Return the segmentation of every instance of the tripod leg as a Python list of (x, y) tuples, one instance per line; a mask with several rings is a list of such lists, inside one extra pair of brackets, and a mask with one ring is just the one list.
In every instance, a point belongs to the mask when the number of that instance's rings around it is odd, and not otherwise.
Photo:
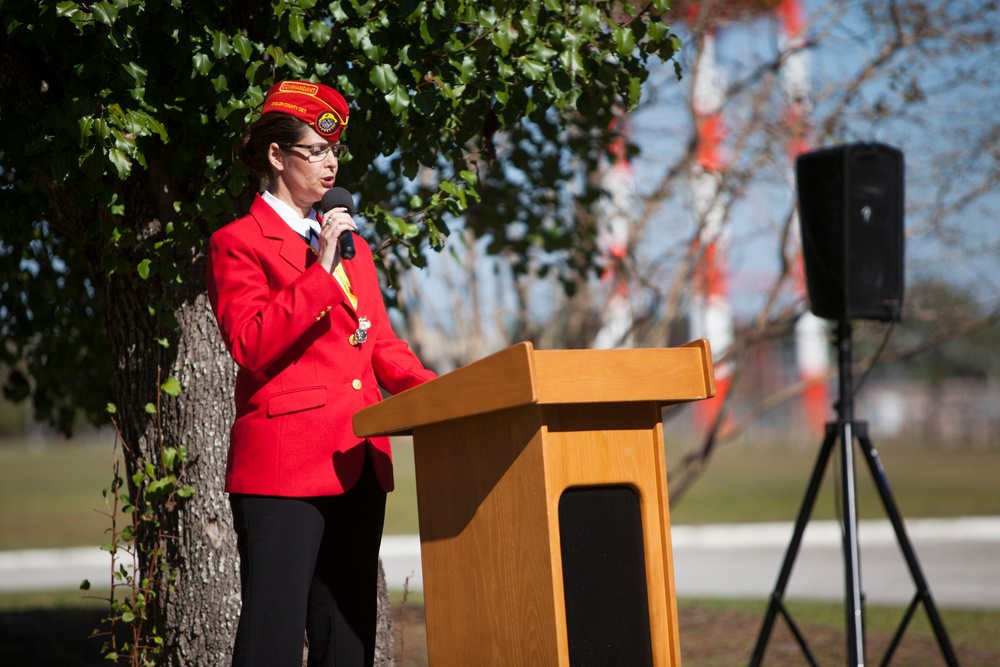
[(847, 647), (847, 664), (861, 666), (865, 663), (864, 627), (860, 570), (860, 552), (858, 540), (857, 511), (857, 500), (854, 455), (854, 421), (845, 421), (837, 424), (841, 429), (841, 465), (843, 493), (842, 501), (843, 541), (845, 572)]
[(867, 435), (867, 423), (861, 422), (857, 424), (857, 433), (865, 458), (874, 480), (884, 508), (891, 522), (898, 542), (917, 590), (917, 596), (923, 603), (943, 656), (949, 666), (957, 667), (958, 663), (946, 631), (930, 592), (911, 543), (907, 536), (902, 518), (888, 484), (888, 480), (877, 453)]
[(806, 526), (810, 518), (822, 480), (838, 435), (837, 424), (828, 423), (824, 440), (812, 472), (809, 484), (795, 524), (791, 541), (785, 555), (776, 586), (771, 595), (768, 607), (749, 663), (749, 667), (756, 667), (761, 664), (774, 623), (781, 608), (785, 592)]

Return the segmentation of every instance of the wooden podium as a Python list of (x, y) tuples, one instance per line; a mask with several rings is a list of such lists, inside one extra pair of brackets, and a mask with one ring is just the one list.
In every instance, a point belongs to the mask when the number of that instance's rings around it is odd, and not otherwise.
[(661, 349), (535, 351), (529, 342), (518, 344), (356, 413), (353, 424), (358, 437), (407, 434), (413, 435), (429, 661), (435, 667), (494, 665), (502, 667), (680, 665), (661, 406), (712, 397), (715, 392), (710, 349), (705, 339), (681, 347)]

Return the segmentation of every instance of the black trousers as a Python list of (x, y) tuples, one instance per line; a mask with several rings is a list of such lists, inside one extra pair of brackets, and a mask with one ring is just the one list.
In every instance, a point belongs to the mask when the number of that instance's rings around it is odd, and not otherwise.
[(312, 498), (291, 498), (232, 494), (230, 498), (240, 557), (242, 607), (234, 647), (232, 667), (301, 667), (305, 634), (309, 641), (308, 667), (367, 667), (373, 665), (377, 617), (378, 556), (385, 513), (386, 494), (379, 486), (371, 462), (367, 461), (359, 482), (344, 495)]

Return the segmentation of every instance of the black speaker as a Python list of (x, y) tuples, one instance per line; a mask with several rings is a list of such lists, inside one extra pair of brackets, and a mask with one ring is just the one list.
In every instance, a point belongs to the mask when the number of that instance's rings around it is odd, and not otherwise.
[(795, 162), (803, 253), (811, 311), (817, 316), (834, 320), (865, 319), (893, 321), (900, 319), (904, 288), (903, 268), (904, 168), (903, 154), (897, 149), (879, 143), (862, 143), (822, 149), (799, 156)]

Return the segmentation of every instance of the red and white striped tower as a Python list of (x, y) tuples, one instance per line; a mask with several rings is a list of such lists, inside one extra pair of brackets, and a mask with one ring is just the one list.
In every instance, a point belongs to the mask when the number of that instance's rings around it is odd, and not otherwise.
[(698, 262), (695, 273), (695, 288), (691, 304), (691, 338), (707, 338), (712, 346), (715, 369), (716, 395), (713, 399), (697, 402), (695, 406), (696, 426), (707, 430), (714, 424), (730, 388), (732, 368), (726, 357), (734, 340), (733, 319), (727, 284), (725, 217), (726, 208), (721, 195), (722, 177), (726, 167), (722, 152), (725, 128), (722, 112), (724, 85), (721, 72), (716, 64), (714, 31), (705, 32), (697, 58), (697, 72), (692, 91), (692, 99), (697, 129), (697, 150), (695, 164), (691, 175), (695, 211), (700, 230), (694, 249)]
[[(781, 70), (781, 80), (786, 102), (786, 122), (791, 131), (788, 143), (788, 152), (793, 165), (797, 156), (810, 150), (809, 123), (809, 70), (807, 53), (802, 47), (805, 41), (803, 13), (800, 0), (783, 0), (778, 10), (782, 26), (782, 50), (788, 53)], [(822, 433), (830, 415), (828, 383), (829, 359), (829, 338), (826, 323), (808, 310), (798, 319), (795, 327), (796, 357), (799, 379), (805, 386), (802, 403), (807, 428), (817, 434)], [(804, 300), (808, 298), (802, 254), (799, 223), (796, 218), (793, 222), (791, 236), (796, 248), (796, 256), (793, 272), (793, 283), (796, 296)]]
[(630, 222), (635, 211), (635, 190), (634, 179), (626, 148), (627, 138), (627, 125), (622, 121), (619, 131), (611, 146), (613, 162), (602, 176), (602, 185), (607, 193), (599, 209), (601, 217), (598, 244), (603, 256), (604, 270), (600, 280), (611, 290), (602, 315), (602, 323), (593, 343), (593, 349), (607, 349), (633, 346), (632, 330), (633, 320), (628, 291), (628, 283), (622, 269), (628, 250)]

